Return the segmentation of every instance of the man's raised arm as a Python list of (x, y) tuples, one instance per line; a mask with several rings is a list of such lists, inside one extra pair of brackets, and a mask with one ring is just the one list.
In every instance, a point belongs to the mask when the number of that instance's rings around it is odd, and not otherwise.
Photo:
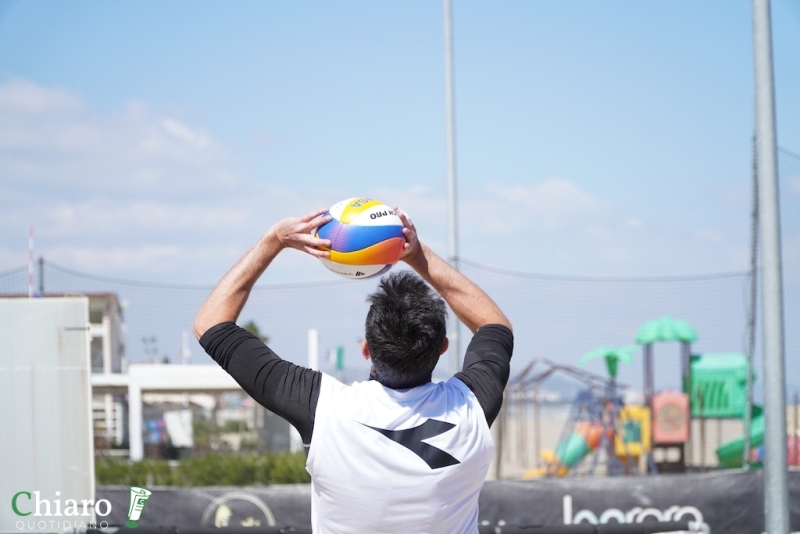
[(303, 217), (283, 219), (271, 227), (253, 247), (228, 271), (203, 304), (195, 317), (192, 329), (198, 341), (209, 328), (224, 322), (235, 322), (244, 306), (255, 283), (268, 266), (281, 250), (288, 247), (304, 251), (315, 257), (329, 257), (329, 253), (316, 247), (330, 247), (330, 240), (314, 238), (311, 231), (331, 220), (330, 216), (320, 217), (327, 211), (322, 208)]
[(403, 231), (407, 241), (403, 258), (412, 268), (439, 292), (459, 319), (475, 334), (466, 350), (462, 371), (455, 374), (455, 378), (465, 383), (476, 396), (483, 410), (488, 426), (492, 424), (499, 413), (503, 398), (503, 392), (509, 378), (511, 357), (513, 350), (513, 335), (510, 321), (488, 295), (475, 284), (452, 267), (418, 240), (415, 228), (406, 215), (396, 208), (405, 226)]
[(445, 300), (456, 315), (470, 330), (473, 334), (481, 327), (490, 324), (498, 324), (511, 329), (511, 323), (490, 297), (477, 285), (460, 273), (418, 240), (415, 228), (405, 213), (395, 208), (404, 224), (404, 233), (407, 243), (402, 259), (430, 284)]

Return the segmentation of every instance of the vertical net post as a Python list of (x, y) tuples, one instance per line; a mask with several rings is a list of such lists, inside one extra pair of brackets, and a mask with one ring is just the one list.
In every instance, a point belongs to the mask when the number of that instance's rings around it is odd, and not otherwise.
[(757, 151), (755, 135), (753, 141), (752, 195), (750, 255), (749, 291), (748, 314), (748, 331), (747, 350), (746, 403), (743, 421), (744, 427), (743, 469), (748, 470), (751, 447), (751, 435), (753, 392), (753, 377), (756, 331), (757, 266), (758, 258), (758, 198)]
[(765, 523), (768, 534), (789, 532), (789, 511), (786, 442), (786, 411), (781, 250), (777, 174), (777, 155), (770, 4), (769, 0), (752, 0), (756, 106), (756, 133), (759, 197), (759, 216), (763, 323), (764, 369), (764, 416), (765, 420), (764, 453), (765, 458), (764, 473)]
[[(454, 269), (459, 270), (458, 260), (457, 209), (456, 168), (455, 125), (453, 59), (452, 16), (452, 0), (443, 0), (444, 37), (445, 75), (446, 140), (447, 150), (447, 182), (448, 204), (448, 260)], [(459, 371), (460, 357), (459, 322), (455, 314), (451, 314), (449, 321), (449, 361), (450, 373), (454, 374)]]

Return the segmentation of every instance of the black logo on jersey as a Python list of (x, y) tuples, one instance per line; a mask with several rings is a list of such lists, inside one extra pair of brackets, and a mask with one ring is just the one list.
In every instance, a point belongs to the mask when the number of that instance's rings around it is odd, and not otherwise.
[(382, 434), (393, 441), (407, 448), (421, 458), (432, 470), (460, 463), (457, 459), (441, 449), (421, 441), (445, 433), (456, 425), (447, 422), (430, 419), (423, 424), (413, 428), (401, 430), (388, 430), (364, 425)]

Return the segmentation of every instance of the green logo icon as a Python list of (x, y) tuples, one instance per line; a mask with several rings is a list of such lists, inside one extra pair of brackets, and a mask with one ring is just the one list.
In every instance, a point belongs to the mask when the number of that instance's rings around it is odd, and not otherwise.
[(130, 487), (130, 502), (128, 514), (128, 521), (125, 525), (129, 528), (136, 528), (143, 512), (146, 503), (152, 493), (152, 492), (144, 488), (136, 487)]

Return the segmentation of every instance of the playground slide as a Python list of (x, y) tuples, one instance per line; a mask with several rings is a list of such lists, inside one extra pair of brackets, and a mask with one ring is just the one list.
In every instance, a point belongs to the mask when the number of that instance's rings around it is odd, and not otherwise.
[(595, 422), (590, 423), (585, 422), (578, 425), (577, 427), (566, 440), (558, 444), (555, 452), (561, 463), (568, 468), (572, 468), (584, 457), (596, 448), (600, 443), (603, 430), (602, 424)]
[[(726, 468), (739, 468), (743, 467), (743, 457), (746, 437), (742, 436), (719, 446), (716, 451), (720, 466)], [(751, 451), (753, 451), (763, 443), (764, 437), (764, 418), (762, 413), (760, 407), (754, 406), (754, 414), (751, 423), (750, 442)]]
[[(544, 451), (542, 455), (548, 467), (540, 473), (530, 472), (525, 476), (533, 477), (545, 474), (553, 476), (564, 476), (578, 463), (601, 443), (604, 430), (602, 423), (595, 421), (580, 423), (570, 435), (559, 443), (554, 451)], [(609, 429), (608, 433), (611, 438), (613, 434)]]

